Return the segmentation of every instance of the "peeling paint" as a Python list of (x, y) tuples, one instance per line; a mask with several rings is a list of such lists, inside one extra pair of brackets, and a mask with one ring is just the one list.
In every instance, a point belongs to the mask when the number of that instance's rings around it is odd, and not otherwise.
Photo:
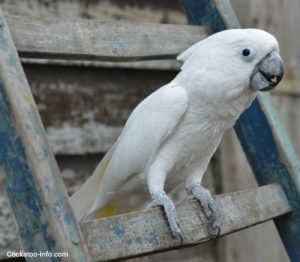
[(116, 236), (118, 236), (120, 239), (123, 238), (125, 231), (124, 232), (124, 228), (121, 224), (121, 226), (119, 225), (115, 225), (113, 229)]
[(158, 235), (153, 232), (151, 232), (150, 235), (152, 237), (144, 237), (143, 240), (148, 242), (152, 244), (157, 244), (158, 246), (159, 242), (159, 241), (157, 237), (157, 236)]
[(142, 244), (142, 240), (139, 236), (135, 238), (137, 239), (136, 240), (138, 244)]
[[(0, 168), (5, 177), (3, 185), (10, 202), (18, 227), (18, 232), (25, 251), (32, 252), (46, 251), (53, 252), (65, 250), (69, 252), (70, 258), (79, 261), (85, 261), (85, 254), (81, 246), (74, 245), (69, 239), (77, 235), (76, 224), (68, 217), (69, 213), (62, 220), (60, 216), (61, 209), (66, 213), (70, 211), (63, 201), (66, 199), (58, 172), (53, 162), (49, 163), (44, 159), (45, 151), (47, 145), (36, 107), (33, 105), (28, 105), (28, 102), (22, 94), (30, 93), (30, 89), (28, 85), (15, 48), (5, 23), (2, 22), (0, 29), (0, 47), (1, 57), (0, 61), (2, 74), (0, 88), (1, 97), (0, 104), (0, 145)], [(59, 214), (55, 216), (50, 206), (57, 201), (54, 207)], [(0, 10), (0, 21), (4, 18)], [(7, 48), (7, 52), (3, 52), (3, 48)], [(60, 234), (56, 234), (59, 229)], [(61, 237), (64, 236), (63, 242)]]

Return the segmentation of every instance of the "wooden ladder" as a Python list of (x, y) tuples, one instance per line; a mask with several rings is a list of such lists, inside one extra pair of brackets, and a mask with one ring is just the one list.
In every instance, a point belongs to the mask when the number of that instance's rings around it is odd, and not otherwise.
[[(184, 238), (184, 245), (180, 246), (178, 239), (172, 239), (168, 225), (161, 208), (157, 208), (78, 224), (75, 219), (57, 165), (46, 138), (45, 132), (19, 59), (18, 52), (21, 57), (113, 61), (129, 61), (172, 58), (194, 43), (206, 37), (212, 32), (240, 27), (228, 0), (181, 0), (190, 22), (198, 26), (147, 24), (124, 22), (107, 22), (92, 20), (72, 20), (45, 18), (4, 16), (0, 10), (0, 175), (2, 184), (10, 201), (18, 227), (18, 232), (25, 251), (32, 252), (68, 252), (68, 261), (104, 261), (134, 257), (200, 243), (212, 238), (209, 225), (198, 203), (193, 200), (176, 204), (179, 219)], [(253, 189), (216, 196), (217, 215), (222, 223), (222, 236), (273, 218), (291, 261), (300, 261), (300, 165), (267, 94), (260, 94), (249, 109), (243, 114), (235, 125), (235, 129), (252, 168), (261, 187)], [(58, 261), (58, 258), (49, 258), (50, 261)], [(39, 261), (35, 257), (31, 261)], [(44, 257), (40, 261), (48, 261)], [(31, 38), (33, 30), (35, 37)]]

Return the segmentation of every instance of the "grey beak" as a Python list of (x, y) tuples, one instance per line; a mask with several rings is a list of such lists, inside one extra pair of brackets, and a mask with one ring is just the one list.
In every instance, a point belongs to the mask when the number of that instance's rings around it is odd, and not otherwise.
[(250, 88), (261, 91), (267, 91), (272, 89), (279, 83), (283, 76), (284, 70), (284, 66), (281, 58), (277, 52), (273, 51), (269, 54), (269, 55), (264, 58), (255, 68), (250, 78)]

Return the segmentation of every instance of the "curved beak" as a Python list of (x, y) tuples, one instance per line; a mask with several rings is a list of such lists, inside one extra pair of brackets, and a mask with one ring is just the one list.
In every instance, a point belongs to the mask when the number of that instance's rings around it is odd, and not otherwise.
[(260, 61), (260, 62), (255, 68), (250, 78), (250, 88), (261, 91), (267, 91), (272, 89), (279, 83), (283, 76), (284, 71), (284, 67), (283, 62), (281, 58), (277, 52), (273, 51), (270, 54)]

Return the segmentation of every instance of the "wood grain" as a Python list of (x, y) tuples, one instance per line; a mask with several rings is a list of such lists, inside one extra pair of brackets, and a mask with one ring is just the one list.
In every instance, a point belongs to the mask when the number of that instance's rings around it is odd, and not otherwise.
[[(214, 238), (207, 220), (204, 215), (197, 200), (195, 200), (181, 202), (176, 204), (177, 213), (182, 233), (184, 234), (184, 244), (180, 245), (178, 239), (172, 237), (169, 227), (162, 209), (160, 208), (149, 209), (144, 211), (126, 214), (109, 218), (89, 221), (81, 224), (82, 232), (86, 240), (90, 255), (93, 261), (106, 261), (144, 255), (155, 252), (179, 248), (204, 242)], [(217, 215), (221, 222), (222, 231), (220, 235), (225, 235), (265, 221), (284, 214), (290, 212), (291, 210), (281, 186), (277, 184), (273, 184), (263, 187), (215, 196), (216, 201)]]
[(61, 59), (90, 60), (113, 61), (130, 61), (175, 58), (177, 54), (181, 52), (196, 42), (205, 38), (209, 35), (209, 31), (207, 27), (201, 27), (182, 25), (173, 25), (130, 22), (123, 21), (108, 22), (97, 20), (77, 20), (34, 17), (11, 16), (7, 15), (6, 17), (13, 39), (21, 57)]
[[(35, 104), (6, 22), (0, 9), (0, 131), (0, 172), (4, 177), (2, 185), (7, 195), (18, 226), (18, 232), (24, 251), (31, 252), (68, 252), (70, 261), (85, 261), (89, 260), (78, 225), (72, 212), (64, 186), (56, 162), (47, 142), (45, 133)], [(34, 261), (36, 258), (28, 258), (28, 261)]]

